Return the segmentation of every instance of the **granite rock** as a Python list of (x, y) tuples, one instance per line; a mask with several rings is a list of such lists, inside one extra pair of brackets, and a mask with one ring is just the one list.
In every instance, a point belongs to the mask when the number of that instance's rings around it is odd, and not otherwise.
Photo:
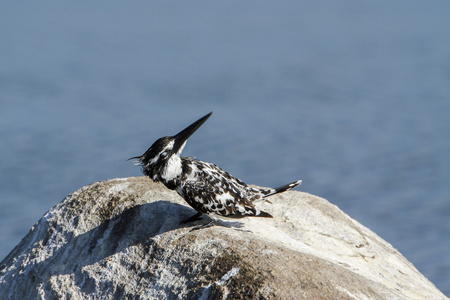
[(208, 221), (208, 217), (191, 225), (180, 225), (180, 221), (196, 213), (177, 194), (145, 177), (110, 180), (94, 183), (75, 192), (54, 207), (41, 218), (24, 238), (0, 264), (0, 299), (229, 299), (233, 298), (316, 299), (448, 299), (392, 246), (324, 199), (319, 197), (297, 191), (290, 191), (270, 197), (271, 203), (259, 203), (260, 208), (272, 214), (274, 219), (260, 218), (225, 219), (213, 227), (191, 231), (191, 227)]

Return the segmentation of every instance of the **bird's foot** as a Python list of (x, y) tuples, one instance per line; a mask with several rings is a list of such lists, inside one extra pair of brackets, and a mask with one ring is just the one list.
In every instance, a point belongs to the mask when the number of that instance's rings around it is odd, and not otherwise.
[(188, 231), (190, 232), (202, 229), (211, 227), (215, 225), (215, 220), (211, 220), (211, 221), (205, 224), (200, 225), (193, 228)]
[(197, 212), (194, 216), (189, 217), (189, 218), (184, 220), (179, 223), (182, 224), (193, 222), (201, 219), (202, 212), (201, 214), (201, 212)]

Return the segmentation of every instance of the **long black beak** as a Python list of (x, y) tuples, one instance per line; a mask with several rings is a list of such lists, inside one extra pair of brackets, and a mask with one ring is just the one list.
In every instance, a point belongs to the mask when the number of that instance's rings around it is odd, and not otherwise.
[(174, 136), (175, 140), (175, 143), (173, 149), (174, 153), (177, 153), (182, 146), (193, 133), (211, 116), (212, 112), (210, 112), (210, 113), (201, 118)]

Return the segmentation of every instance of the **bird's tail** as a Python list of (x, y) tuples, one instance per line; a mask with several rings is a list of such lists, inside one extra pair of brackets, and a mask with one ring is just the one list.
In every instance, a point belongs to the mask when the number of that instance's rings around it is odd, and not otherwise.
[(282, 186), (274, 189), (273, 188), (274, 192), (270, 194), (263, 196), (266, 197), (271, 196), (271, 195), (283, 192), (294, 188), (298, 186), (302, 183), (302, 180), (298, 180), (298, 181), (293, 182)]
[(294, 182), (278, 187), (279, 188), (267, 189), (260, 189), (261, 194), (263, 199), (260, 199), (266, 201), (268, 200), (264, 199), (275, 194), (281, 193), (285, 191), (289, 190), (298, 186), (302, 183), (302, 180), (299, 180)]

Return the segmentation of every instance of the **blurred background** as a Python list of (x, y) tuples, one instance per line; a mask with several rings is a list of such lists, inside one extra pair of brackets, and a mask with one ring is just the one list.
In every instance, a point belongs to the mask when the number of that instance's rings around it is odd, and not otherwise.
[(0, 5), (0, 260), (6, 256), (44, 213), (70, 193), (93, 182), (118, 177), (141, 176), (140, 169), (125, 159), (141, 154), (159, 137), (174, 134), (211, 110), (214, 114), (189, 141), (183, 154), (214, 163), (248, 183), (274, 187), (299, 179), (304, 180), (300, 190), (324, 197), (389, 242), (445, 293), (450, 296), (450, 60), (450, 1), (435, 1), (432, 5), (424, 1), (392, 2), (325, 1), (317, 2), (271, 1), (181, 2), (105, 1), (37, 2), (9, 1)]

